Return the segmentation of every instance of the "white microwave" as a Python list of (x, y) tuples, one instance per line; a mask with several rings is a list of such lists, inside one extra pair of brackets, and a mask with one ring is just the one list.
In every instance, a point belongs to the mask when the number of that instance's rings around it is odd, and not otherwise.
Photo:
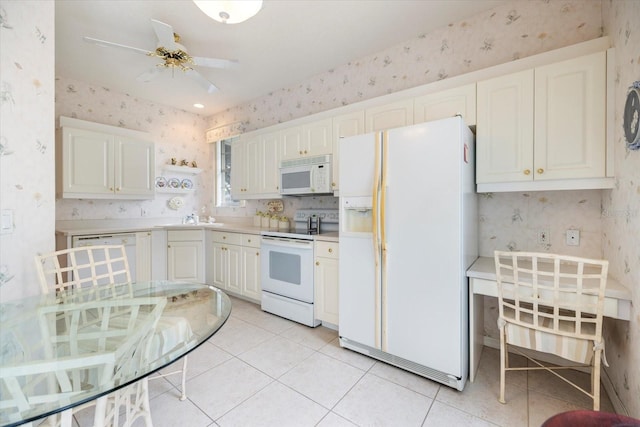
[(332, 193), (332, 174), (331, 155), (318, 156), (298, 159), (286, 160), (282, 161), (280, 167), (280, 194), (287, 195), (322, 194)]

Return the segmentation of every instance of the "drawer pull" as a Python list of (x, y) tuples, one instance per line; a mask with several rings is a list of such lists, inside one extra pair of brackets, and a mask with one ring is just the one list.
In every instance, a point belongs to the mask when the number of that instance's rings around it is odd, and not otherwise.
[(530, 175), (531, 171), (529, 169), (525, 169), (523, 173), (526, 175)]
[(319, 266), (320, 265), (319, 261), (316, 261), (316, 266)]
[(542, 174), (544, 173), (544, 169), (543, 168), (539, 168), (538, 170), (537, 168), (537, 172), (538, 174)]
[(329, 248), (328, 251), (329, 253), (333, 253), (333, 249), (331, 248)]

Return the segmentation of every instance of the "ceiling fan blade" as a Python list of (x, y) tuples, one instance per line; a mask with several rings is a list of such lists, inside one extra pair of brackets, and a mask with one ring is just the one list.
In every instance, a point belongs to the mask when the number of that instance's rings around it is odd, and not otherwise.
[(216, 86), (205, 78), (199, 73), (196, 71), (192, 69), (189, 70), (184, 73), (186, 74), (195, 80), (202, 86), (208, 90), (206, 91), (210, 94), (215, 92), (219, 90)]
[(147, 55), (153, 52), (147, 50), (129, 46), (101, 40), (88, 37), (83, 37), (84, 41), (104, 47), (113, 47), (131, 51), (135, 51), (135, 52)]
[(212, 58), (200, 57), (192, 57), (195, 65), (206, 67), (222, 69), (232, 69), (238, 67), (238, 60), (232, 60)]
[(175, 41), (173, 28), (169, 25), (161, 22), (151, 18), (152, 25), (158, 39), (159, 45), (171, 51), (173, 50), (177, 50), (178, 48)]
[(142, 82), (149, 82), (159, 75), (161, 71), (158, 67), (154, 67), (136, 77), (136, 80)]

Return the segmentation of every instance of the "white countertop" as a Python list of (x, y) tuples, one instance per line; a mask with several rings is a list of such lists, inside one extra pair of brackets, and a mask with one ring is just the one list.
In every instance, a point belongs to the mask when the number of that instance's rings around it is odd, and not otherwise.
[[(151, 231), (155, 229), (179, 230), (188, 229), (199, 229), (220, 231), (259, 235), (265, 229), (241, 222), (229, 222), (227, 218), (218, 222), (211, 223), (187, 224), (182, 224), (180, 218), (159, 218), (147, 219), (144, 218), (140, 219), (123, 219), (62, 221), (56, 222), (56, 233), (65, 236), (92, 235), (118, 233), (131, 233), (145, 231)], [(332, 232), (314, 236), (314, 240), (325, 241), (338, 242), (339, 232)]]
[[(466, 273), (467, 277), (471, 278), (488, 280), (496, 282), (495, 262), (493, 257), (479, 257), (469, 268)], [(611, 298), (630, 301), (632, 297), (630, 290), (624, 286), (614, 278), (609, 275), (607, 279), (607, 284), (605, 292), (606, 296)]]

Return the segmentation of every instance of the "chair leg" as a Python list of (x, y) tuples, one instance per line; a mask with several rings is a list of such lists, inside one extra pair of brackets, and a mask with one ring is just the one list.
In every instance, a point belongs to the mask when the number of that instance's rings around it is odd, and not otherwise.
[(506, 403), (505, 398), (505, 372), (507, 361), (507, 357), (508, 357), (506, 349), (505, 334), (504, 330), (500, 330), (500, 390), (499, 403)]
[(187, 397), (186, 392), (186, 380), (187, 370), (188, 356), (183, 357), (182, 377), (181, 388), (181, 394), (182, 392), (180, 399), (182, 401), (186, 400)]
[(600, 382), (601, 354), (601, 350), (594, 351), (594, 362), (592, 368), (592, 376), (591, 374), (592, 381), (591, 388), (592, 386), (593, 403), (593, 407), (594, 411), (600, 411)]

